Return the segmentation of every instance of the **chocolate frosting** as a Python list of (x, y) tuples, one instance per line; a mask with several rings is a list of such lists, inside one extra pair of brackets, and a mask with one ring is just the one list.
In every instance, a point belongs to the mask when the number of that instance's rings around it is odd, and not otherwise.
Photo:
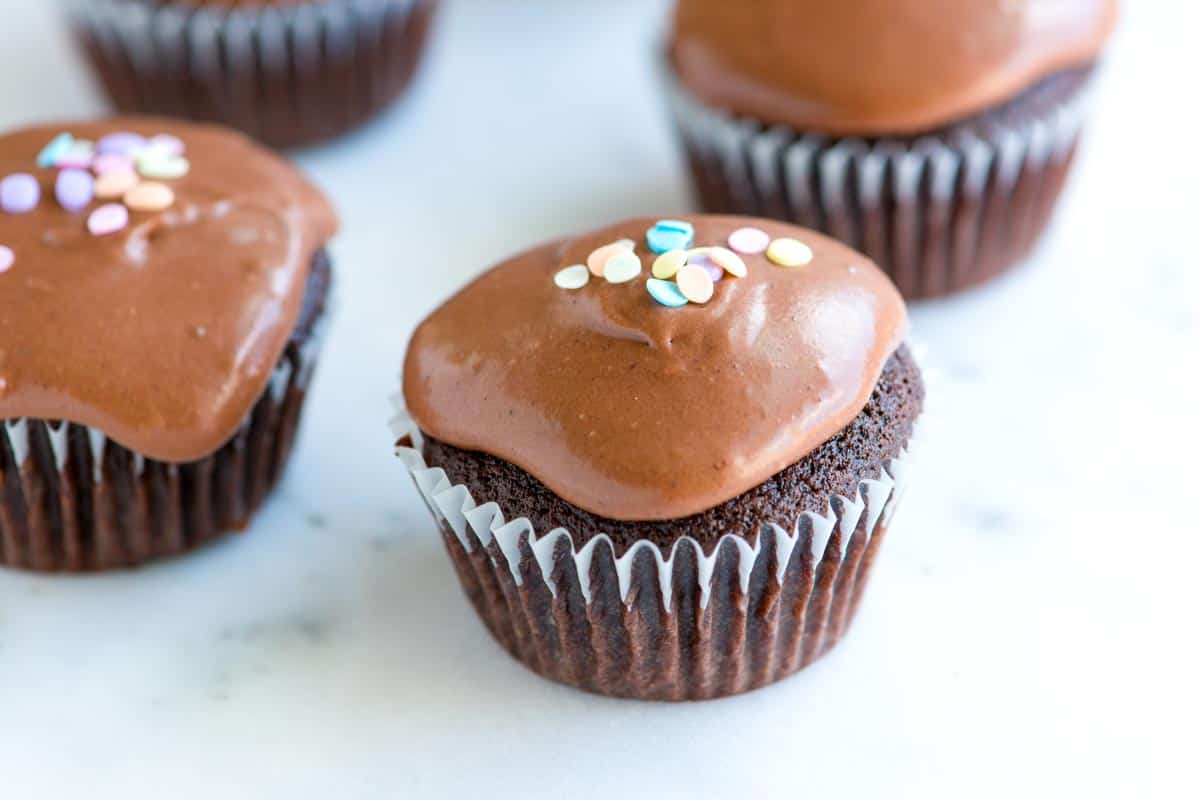
[[(186, 463), (212, 454), (232, 436), (262, 392), (298, 318), (313, 256), (337, 230), (337, 216), (322, 195), (287, 163), (241, 135), (220, 128), (147, 118), (126, 118), (97, 123), (53, 125), (23, 130), (0, 137), (0, 176), (21, 172), (34, 173), (42, 187), (42, 201), (29, 214), (0, 214), (0, 242), (15, 251), (15, 265), (0, 277), (0, 418), (65, 419), (97, 429), (119, 443), (152, 459)], [(57, 134), (66, 131), (89, 141), (116, 131), (174, 135), (183, 140), (192, 169), (185, 177), (168, 182), (177, 195), (175, 205), (161, 212), (131, 212), (130, 226), (118, 233), (96, 238), (85, 227), (88, 211), (69, 213), (54, 200), (55, 170), (35, 168), (35, 156)]]
[[(773, 237), (794, 236), (811, 246), (816, 258), (807, 266), (791, 269), (773, 266), (764, 255), (744, 256), (750, 274), (720, 281), (710, 303), (674, 309), (657, 305), (644, 286), (654, 259), (643, 238), (655, 219), (634, 220), (571, 240), (552, 242), (499, 265), (474, 281), (424, 321), (413, 335), (404, 369), (404, 391), (409, 410), (423, 431), (456, 447), (485, 452), (520, 466), (569, 503), (600, 516), (621, 520), (665, 520), (699, 513), (743, 493), (798, 460), (842, 429), (864, 408), (885, 362), (906, 334), (906, 311), (897, 290), (868, 259), (831, 239), (787, 224), (734, 217), (687, 217), (696, 227), (695, 246), (724, 245), (730, 233), (746, 224), (762, 228)], [(617, 285), (595, 277), (582, 290), (559, 289), (552, 278), (564, 266), (583, 263), (595, 248), (623, 238), (635, 239), (644, 271), (641, 279)]]
[(1050, 74), (1094, 60), (1117, 22), (1117, 0), (769, 0), (679, 0), (670, 49), (676, 73), (689, 90), (710, 104), (772, 124), (839, 135), (911, 134), (938, 128), (1008, 100)]

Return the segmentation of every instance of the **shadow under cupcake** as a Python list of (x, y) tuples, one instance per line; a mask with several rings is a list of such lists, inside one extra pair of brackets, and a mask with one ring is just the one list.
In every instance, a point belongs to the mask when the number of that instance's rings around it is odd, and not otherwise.
[(664, 80), (701, 206), (710, 212), (758, 214), (819, 229), (864, 252), (884, 269), (908, 299), (940, 296), (982, 283), (1024, 259), (1045, 229), (1074, 157), (1084, 120), (1092, 73), (1116, 19), (1116, 0), (1089, 0), (1050, 7), (1035, 0), (931, 3), (920, 0), (850, 0), (833, 4), (814, 0), (678, 0)]
[(623, 697), (670, 700), (714, 698), (758, 688), (796, 672), (835, 646), (852, 620), (903, 488), (907, 450), (925, 398), (920, 373), (903, 342), (907, 326), (904, 305), (894, 287), (867, 258), (824, 236), (778, 222), (706, 215), (678, 220), (636, 220), (534, 249), (487, 272), (426, 319), (414, 334), (404, 368), (404, 405), (395, 424), (399, 453), (436, 520), (464, 590), (493, 636), (514, 656), (543, 676), (594, 692)]

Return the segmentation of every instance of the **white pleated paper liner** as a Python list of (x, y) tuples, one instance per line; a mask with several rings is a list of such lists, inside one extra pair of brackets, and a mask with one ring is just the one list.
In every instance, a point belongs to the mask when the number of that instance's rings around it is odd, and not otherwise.
[(699, 201), (706, 211), (755, 215), (787, 221), (827, 233), (869, 256), (882, 267), (908, 299), (941, 295), (981, 283), (1023, 259), (1036, 242), (1051, 215), (1076, 149), (1089, 101), (1087, 74), (1064, 76), (1024, 95), (1009, 109), (913, 139), (844, 137), (838, 138), (762, 124), (706, 105), (680, 84), (666, 64), (661, 74), (673, 119), (689, 161)]
[(695, 539), (682, 538), (666, 553), (649, 540), (638, 541), (618, 556), (611, 540), (603, 534), (581, 544), (569, 530), (534, 531), (526, 518), (512, 519), (497, 505), (452, 482), (441, 468), (429, 468), (423, 456), (423, 436), (398, 399), (393, 431), (399, 443), (396, 450), (440, 528), (464, 590), (494, 637), (519, 660), (545, 677), (602, 694), (643, 699), (680, 700), (720, 697), (760, 687), (793, 673), (823, 654), (838, 641), (854, 614), (878, 549), (904, 490), (909, 448), (877, 475), (861, 481), (855, 498), (831, 497), (825, 515), (805, 513), (798, 519), (763, 525), (754, 541), (729, 533), (707, 554)]
[(161, 114), (222, 123), (242, 130), (277, 148), (299, 146), (329, 139), (360, 125), (392, 102), (408, 84), (418, 67), (437, 0), (315, 0), (297, 5), (277, 6), (267, 3), (234, 8), (208, 7), (186, 0), (162, 4), (146, 0), (61, 0), (98, 75), (115, 105), (123, 112)]
[(148, 459), (109, 439), (98, 430), (73, 423), (28, 419), (0, 420), (0, 565), (38, 571), (82, 572), (135, 566), (151, 560), (183, 553), (221, 536), (244, 528), (282, 474), (289, 457), (323, 337), (323, 321), (318, 321), (306, 339), (291, 342), (276, 366), (265, 391), (232, 439), (212, 457), (180, 465)]

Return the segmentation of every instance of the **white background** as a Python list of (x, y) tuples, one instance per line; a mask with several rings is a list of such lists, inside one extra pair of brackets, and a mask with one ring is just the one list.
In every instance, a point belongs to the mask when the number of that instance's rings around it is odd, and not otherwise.
[[(341, 304), (288, 481), (248, 535), (174, 562), (127, 574), (72, 579), (0, 573), (0, 796), (10, 798), (475, 797), (1196, 797), (1196, 578), (1200, 458), (1194, 373), (1200, 360), (1200, 222), (1195, 4), (1130, 1), (1099, 90), (1097, 117), (1055, 227), (1033, 263), (977, 292), (913, 309), (913, 328), (935, 376), (921, 469), (892, 530), (855, 628), (830, 657), (785, 683), (735, 700), (674, 706), (603, 700), (548, 683), (524, 670), (491, 641), (462, 596), (434, 528), (392, 452), (385, 421), (408, 334), (422, 315), (480, 269), (533, 242), (633, 215), (678, 212), (688, 207), (685, 180), (651, 76), (664, 5), (657, 0), (450, 0), (419, 87), (401, 107), (361, 134), (298, 159), (339, 204), (346, 224), (336, 246)], [(0, 24), (0, 124), (98, 114), (104, 107), (45, 0), (4, 0)]]

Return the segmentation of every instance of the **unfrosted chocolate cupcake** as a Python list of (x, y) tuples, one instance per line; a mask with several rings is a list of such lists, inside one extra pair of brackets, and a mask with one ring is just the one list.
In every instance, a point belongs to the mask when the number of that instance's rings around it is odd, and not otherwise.
[(1025, 257), (1046, 225), (1077, 147), (1092, 71), (1116, 20), (1116, 0), (1048, 4), (1034, 0), (958, 0), (933, 4), (924, 0), (848, 0), (834, 4), (815, 0), (677, 0), (667, 80), (675, 120), (688, 155), (699, 199), (705, 210), (760, 214), (820, 229), (866, 253), (882, 267), (909, 299), (941, 295), (983, 282)]
[(904, 459), (923, 401), (922, 376), (904, 344), (905, 306), (893, 285), (868, 259), (831, 239), (784, 223), (714, 216), (662, 221), (640, 219), (534, 249), (487, 272), (426, 319), (414, 334), (404, 368), (404, 408), (397, 420), (398, 450), (438, 523), (465, 592), (496, 639), (526, 665), (548, 678), (612, 696), (676, 700), (722, 697), (766, 685), (805, 666), (837, 643), (854, 614), (900, 493)]
[(331, 139), (364, 123), (391, 104), (409, 84), (421, 61), (437, 0), (64, 0), (83, 47), (113, 103), (120, 111), (169, 115), (228, 124), (274, 147), (298, 147)]
[(332, 272), (324, 247), (337, 228), (334, 212), (320, 193), (286, 163), (238, 133), (214, 127), (138, 118), (25, 129), (0, 137), (0, 564), (42, 571), (87, 571), (129, 566), (180, 553), (245, 526), (279, 477), (290, 452), (317, 353)]

